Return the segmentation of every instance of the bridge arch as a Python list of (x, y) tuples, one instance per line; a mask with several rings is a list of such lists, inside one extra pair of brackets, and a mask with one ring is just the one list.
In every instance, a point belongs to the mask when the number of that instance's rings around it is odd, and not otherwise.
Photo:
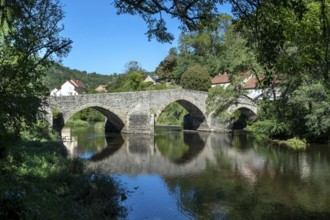
[(124, 129), (125, 125), (123, 122), (124, 121), (122, 117), (107, 106), (103, 105), (99, 103), (89, 103), (81, 105), (80, 105), (75, 108), (71, 109), (69, 110), (71, 111), (66, 111), (65, 113), (61, 112), (61, 109), (59, 109), (60, 112), (58, 120), (57, 125), (53, 125), (56, 126), (58, 130), (61, 130), (72, 116), (82, 110), (90, 108), (94, 109), (102, 113), (107, 119), (105, 123), (105, 130), (108, 131), (114, 131), (119, 132)]
[(249, 98), (245, 96), (241, 96), (228, 108), (228, 112), (234, 112), (236, 110), (243, 109), (247, 109), (251, 111), (254, 115), (257, 115), (259, 108), (257, 104)]
[(188, 114), (188, 115), (185, 116), (184, 121), (185, 119), (184, 125), (184, 129), (193, 130), (209, 130), (209, 128), (207, 124), (205, 114), (197, 104), (192, 102), (185, 99), (180, 98), (178, 99), (174, 99), (167, 101), (169, 102), (164, 103), (160, 106), (159, 107), (155, 115), (155, 123), (165, 109), (167, 107), (171, 104), (176, 102), (176, 103), (180, 104), (183, 108), (187, 110)]
[(228, 108), (228, 111), (231, 112), (239, 111), (240, 114), (239, 119), (234, 122), (235, 123), (230, 126), (233, 126), (233, 129), (237, 129), (240, 130), (246, 127), (247, 123), (249, 122), (253, 122), (257, 117), (257, 115), (259, 108), (256, 103), (249, 98), (245, 96), (242, 96), (238, 98), (238, 99), (235, 103)]

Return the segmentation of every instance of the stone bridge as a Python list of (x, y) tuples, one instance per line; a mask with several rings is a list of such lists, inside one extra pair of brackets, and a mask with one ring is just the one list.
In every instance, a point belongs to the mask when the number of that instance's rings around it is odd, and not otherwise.
[[(226, 124), (220, 122), (211, 114), (207, 114), (206, 107), (207, 92), (188, 90), (154, 90), (150, 91), (128, 92), (93, 94), (87, 94), (75, 96), (48, 97), (48, 102), (45, 108), (48, 113), (46, 118), (54, 128), (58, 130), (62, 129), (67, 121), (76, 113), (87, 108), (92, 108), (97, 110), (105, 115), (107, 119), (105, 127), (106, 131), (112, 131), (126, 133), (154, 133), (154, 127), (155, 123), (165, 107), (174, 102), (177, 102), (187, 110), (189, 114), (185, 116), (184, 124), (184, 128), (188, 130), (211, 131), (222, 131), (227, 129)], [(254, 114), (257, 114), (258, 106), (247, 97), (240, 97), (227, 111), (240, 110)], [(56, 118), (52, 117), (56, 114)]]

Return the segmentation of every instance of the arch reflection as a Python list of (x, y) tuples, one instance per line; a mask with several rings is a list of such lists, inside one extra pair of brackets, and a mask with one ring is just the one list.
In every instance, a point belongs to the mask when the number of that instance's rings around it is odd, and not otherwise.
[[(155, 136), (145, 135), (124, 134), (122, 137), (124, 141), (123, 145), (114, 152), (109, 149), (105, 149), (94, 157), (89, 164), (91, 169), (97, 169), (104, 172), (134, 174), (155, 174), (167, 176), (177, 175), (181, 175), (189, 173), (197, 173), (204, 170), (208, 161), (212, 160), (210, 151), (207, 147), (207, 140), (210, 133), (195, 133), (180, 132), (176, 131), (168, 135), (168, 133), (163, 135), (160, 133)], [(105, 151), (111, 152), (107, 157)]]
[(101, 151), (109, 145), (109, 141), (105, 138), (103, 130), (98, 130), (92, 126), (90, 127), (76, 128), (64, 127), (61, 132), (61, 136), (63, 141), (63, 143), (66, 147), (70, 156), (73, 157), (78, 157), (86, 159), (90, 159), (93, 155)]
[(121, 148), (124, 143), (124, 140), (121, 134), (119, 133), (110, 133), (105, 136), (106, 141), (107, 145), (102, 151), (95, 154), (89, 159), (92, 161), (97, 161), (102, 160), (112, 155)]
[(200, 152), (202, 151), (205, 146), (205, 140), (203, 140), (200, 134), (196, 132), (177, 132), (169, 136), (165, 132), (155, 137), (155, 144), (157, 148), (161, 153), (165, 157), (166, 157), (172, 161), (176, 164), (180, 165), (188, 163), (192, 160), (197, 157)]

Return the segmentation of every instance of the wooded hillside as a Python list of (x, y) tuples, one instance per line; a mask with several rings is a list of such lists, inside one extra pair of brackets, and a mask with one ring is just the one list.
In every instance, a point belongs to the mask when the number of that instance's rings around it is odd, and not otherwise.
[(58, 64), (54, 66), (54, 67), (47, 71), (46, 75), (43, 79), (45, 84), (49, 90), (51, 90), (55, 88), (59, 88), (66, 80), (75, 79), (82, 80), (87, 87), (89, 91), (91, 91), (101, 84), (105, 84), (109, 82), (109, 81), (113, 81), (114, 78), (118, 76), (118, 74), (108, 75), (103, 75), (98, 73), (92, 72), (94, 73), (87, 73), (86, 71), (82, 71), (65, 67), (59, 64)]

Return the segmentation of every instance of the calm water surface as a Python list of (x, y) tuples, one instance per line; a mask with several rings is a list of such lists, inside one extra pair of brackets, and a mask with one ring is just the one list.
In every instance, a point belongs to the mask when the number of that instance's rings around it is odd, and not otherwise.
[(112, 175), (127, 191), (128, 198), (122, 203), (128, 210), (126, 219), (330, 219), (330, 147), (326, 145), (312, 145), (306, 152), (296, 152), (259, 142), (251, 136), (244, 134), (231, 135), (214, 133), (201, 133), (177, 131), (166, 129), (158, 129), (155, 136), (137, 135), (104, 134), (103, 130), (96, 130), (91, 127), (76, 129), (64, 128), (62, 134), (66, 139), (65, 143), (71, 155), (80, 157), (89, 160), (89, 167)]

